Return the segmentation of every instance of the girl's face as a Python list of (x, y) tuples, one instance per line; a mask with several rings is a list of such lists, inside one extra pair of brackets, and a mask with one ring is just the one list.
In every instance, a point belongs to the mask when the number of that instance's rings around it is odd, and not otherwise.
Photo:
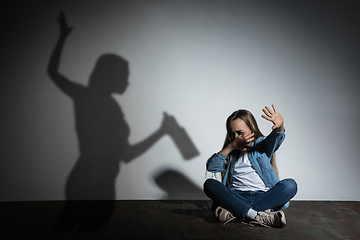
[(247, 124), (242, 120), (240, 119), (236, 119), (231, 121), (230, 122), (230, 127), (231, 131), (229, 134), (229, 135), (232, 141), (233, 140), (239, 137), (242, 138), (246, 135), (251, 134), (251, 131)]

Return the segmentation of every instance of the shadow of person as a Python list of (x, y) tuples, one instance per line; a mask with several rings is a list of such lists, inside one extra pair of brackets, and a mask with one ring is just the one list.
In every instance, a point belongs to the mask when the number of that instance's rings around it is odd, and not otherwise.
[(59, 17), (60, 29), (60, 35), (50, 59), (48, 67), (48, 74), (58, 88), (73, 100), (75, 111), (76, 131), (79, 143), (80, 155), (68, 178), (66, 185), (66, 202), (62, 213), (53, 228), (53, 232), (73, 231), (74, 228), (81, 232), (98, 232), (105, 226), (112, 214), (114, 207), (115, 193), (115, 181), (119, 171), (120, 161), (129, 162), (145, 152), (163, 136), (167, 133), (166, 126), (170, 116), (165, 115), (160, 128), (147, 138), (136, 144), (129, 145), (128, 138), (131, 130), (125, 120), (122, 110), (111, 94), (123, 94), (128, 86), (129, 68), (128, 62), (120, 56), (113, 54), (104, 54), (98, 59), (92, 72), (88, 86), (84, 86), (71, 81), (58, 71), (62, 49), (66, 39), (72, 30), (67, 25), (64, 14), (62, 12)]

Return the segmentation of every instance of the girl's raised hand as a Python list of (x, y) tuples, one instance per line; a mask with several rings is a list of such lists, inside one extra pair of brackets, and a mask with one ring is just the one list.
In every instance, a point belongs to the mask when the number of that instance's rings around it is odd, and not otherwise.
[(267, 120), (272, 122), (274, 124), (272, 128), (273, 129), (277, 129), (278, 133), (279, 132), (283, 131), (283, 127), (284, 121), (283, 117), (279, 114), (274, 105), (272, 105), (273, 111), (268, 107), (266, 105), (265, 109), (262, 109), (262, 111), (266, 114), (261, 116)]

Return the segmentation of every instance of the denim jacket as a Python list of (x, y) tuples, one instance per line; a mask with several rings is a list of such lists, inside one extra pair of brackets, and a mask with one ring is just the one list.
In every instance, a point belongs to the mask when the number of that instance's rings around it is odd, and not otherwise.
[[(285, 128), (282, 132), (278, 132), (274, 129), (267, 137), (261, 137), (255, 140), (250, 146), (248, 150), (248, 155), (251, 165), (267, 187), (271, 188), (277, 184), (280, 181), (272, 166), (270, 162), (273, 154), (278, 149), (285, 138)], [(233, 180), (232, 175), (234, 174), (234, 170), (236, 161), (231, 161), (229, 166), (229, 157), (224, 155), (220, 152), (213, 154), (207, 161), (206, 165), (208, 171), (215, 173), (220, 172), (226, 170), (222, 183), (229, 187)], [(288, 203), (282, 208), (285, 208), (290, 204)]]

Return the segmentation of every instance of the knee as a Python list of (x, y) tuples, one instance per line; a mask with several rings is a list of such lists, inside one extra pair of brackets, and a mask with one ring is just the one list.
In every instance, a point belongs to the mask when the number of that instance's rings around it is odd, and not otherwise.
[(208, 179), (204, 182), (203, 187), (204, 191), (205, 191), (215, 184), (216, 180), (212, 179)]
[(293, 193), (293, 197), (297, 192), (297, 190), (298, 190), (296, 181), (293, 179), (292, 179), (288, 178), (290, 179), (285, 179), (281, 181), (281, 183), (287, 191), (291, 192)]
[(219, 191), (220, 188), (223, 187), (222, 183), (215, 179), (208, 179), (204, 182), (203, 187), (203, 189), (206, 195), (208, 195), (216, 192)]
[(214, 199), (216, 199), (224, 193), (225, 190), (226, 192), (227, 187), (226, 187), (219, 181), (215, 179), (208, 179), (204, 182), (203, 186), (203, 190), (206, 195), (211, 199), (215, 201), (217, 201)]

